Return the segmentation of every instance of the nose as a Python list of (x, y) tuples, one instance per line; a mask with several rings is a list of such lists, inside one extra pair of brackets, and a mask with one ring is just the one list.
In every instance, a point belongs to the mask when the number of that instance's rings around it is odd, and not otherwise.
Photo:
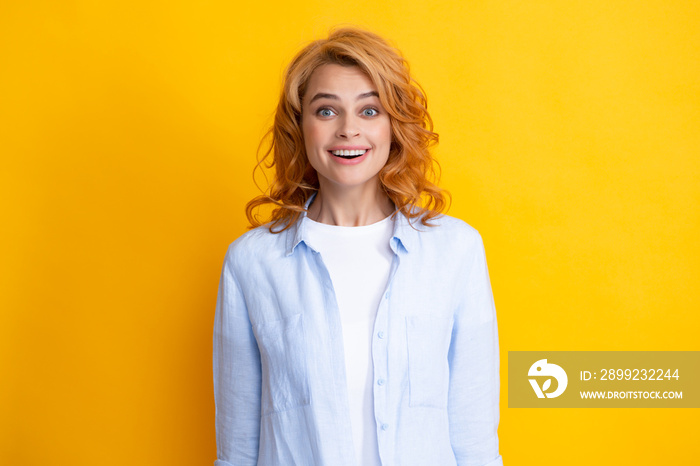
[(340, 124), (336, 133), (336, 137), (348, 139), (358, 136), (360, 132), (359, 126), (356, 118), (352, 115), (347, 115), (339, 119)]

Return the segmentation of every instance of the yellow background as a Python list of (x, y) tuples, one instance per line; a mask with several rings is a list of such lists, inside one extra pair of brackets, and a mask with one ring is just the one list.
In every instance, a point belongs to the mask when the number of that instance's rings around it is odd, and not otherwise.
[(483, 233), (500, 324), (502, 367), (501, 452), (507, 465), (690, 464), (700, 455), (696, 410), (652, 409), (507, 409), (507, 350), (698, 350), (700, 265), (699, 242), (700, 4), (693, 0), (468, 1), (240, 2), (124, 1), (93, 2), (6, 1), (0, 5), (0, 185), (2, 274), (0, 284), (0, 463), (10, 465), (211, 465), (215, 458), (211, 341), (218, 277), (227, 245), (247, 229), (242, 207), (257, 192), (251, 177), (257, 143), (271, 120), (284, 66), (299, 48), (340, 22), (366, 26), (391, 39), (405, 54), (426, 91), (441, 143), (436, 152), (443, 168), (442, 184), (454, 194), (450, 214), (464, 219)]

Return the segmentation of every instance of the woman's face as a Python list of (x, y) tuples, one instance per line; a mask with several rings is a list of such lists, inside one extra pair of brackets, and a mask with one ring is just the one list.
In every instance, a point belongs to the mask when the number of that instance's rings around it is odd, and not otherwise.
[(318, 67), (311, 75), (302, 104), (302, 128), (306, 151), (310, 163), (317, 172), (321, 189), (326, 185), (330, 189), (368, 188), (375, 189), (378, 185), (378, 174), (388, 160), (391, 142), (391, 129), (390, 118), (380, 103), (376, 89), (371, 80), (357, 67), (329, 64)]

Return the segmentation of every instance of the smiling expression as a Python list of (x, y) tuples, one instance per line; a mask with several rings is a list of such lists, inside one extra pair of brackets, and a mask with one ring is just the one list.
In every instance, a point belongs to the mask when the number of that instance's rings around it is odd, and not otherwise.
[(389, 116), (381, 105), (375, 84), (358, 67), (327, 64), (319, 67), (311, 74), (302, 103), (302, 130), (309, 163), (317, 172), (321, 189), (332, 184), (334, 189), (357, 188), (377, 189), (378, 185), (378, 174), (387, 162), (391, 144), (391, 125)]

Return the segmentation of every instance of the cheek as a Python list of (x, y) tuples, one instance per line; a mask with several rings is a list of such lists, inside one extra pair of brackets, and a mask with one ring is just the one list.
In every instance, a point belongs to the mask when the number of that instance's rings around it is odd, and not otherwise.
[(379, 125), (376, 128), (375, 126), (373, 135), (376, 141), (381, 144), (386, 145), (390, 145), (392, 141), (392, 133), (390, 121), (386, 121), (385, 124)]
[(312, 123), (307, 123), (302, 125), (302, 132), (304, 139), (306, 147), (310, 148), (317, 144), (323, 140), (323, 132), (321, 127)]

